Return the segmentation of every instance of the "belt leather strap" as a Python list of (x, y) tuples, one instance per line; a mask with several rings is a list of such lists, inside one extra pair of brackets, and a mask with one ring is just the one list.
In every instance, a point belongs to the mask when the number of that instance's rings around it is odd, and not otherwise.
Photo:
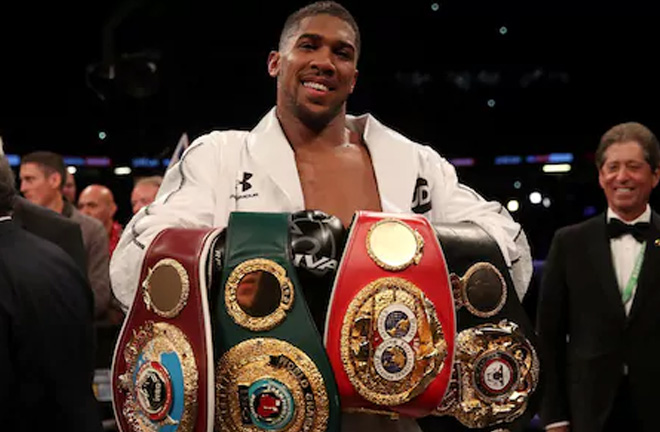
[[(257, 213), (235, 212), (230, 215), (226, 236), (224, 261), (214, 314), (215, 346), (218, 379), (216, 386), (219, 390), (216, 409), (216, 429), (242, 430), (291, 428), (291, 432), (312, 426), (311, 431), (326, 430), (339, 431), (340, 417), (339, 399), (331, 367), (318, 332), (307, 306), (290, 258), (289, 215), (282, 213)], [(281, 285), (279, 305), (255, 313), (244, 299), (243, 284), (255, 275), (259, 278), (268, 277), (254, 269), (276, 272)], [(286, 408), (291, 403), (295, 404), (295, 413), (309, 410), (301, 426), (292, 410)], [(315, 406), (310, 409), (304, 405), (313, 399)], [(258, 303), (262, 290), (255, 297)], [(325, 417), (320, 423), (317, 417)], [(236, 392), (240, 393), (238, 403)]]
[[(342, 402), (342, 409), (349, 411), (393, 412), (412, 417), (421, 417), (429, 414), (438, 406), (444, 395), (450, 379), (454, 354), (455, 322), (454, 302), (444, 257), (434, 231), (428, 221), (420, 216), (359, 211), (354, 217), (346, 247), (334, 284), (326, 325), (325, 344), (334, 371)], [(398, 399), (389, 396), (405, 379), (411, 383), (420, 363), (428, 368), (432, 367), (420, 345), (424, 345), (422, 331), (427, 325), (425, 316), (437, 316), (444, 340), (435, 345), (441, 353), (436, 357), (434, 373), (427, 379), (418, 381), (418, 388)], [(395, 262), (410, 241), (417, 237), (418, 254), (405, 264)], [(409, 230), (412, 234), (403, 237), (404, 243), (396, 236), (389, 236), (388, 232), (396, 232)], [(383, 236), (378, 237), (375, 226), (387, 221)], [(381, 307), (387, 295), (394, 296), (388, 307)], [(434, 308), (424, 308), (430, 302)], [(409, 364), (411, 356), (415, 363)]]
[(163, 230), (152, 242), (145, 256), (138, 288), (131, 308), (120, 333), (113, 358), (112, 372), (113, 408), (121, 432), (152, 430), (175, 425), (180, 432), (205, 431), (213, 424), (213, 387), (212, 346), (205, 264), (211, 242), (219, 232), (207, 229), (176, 229)]

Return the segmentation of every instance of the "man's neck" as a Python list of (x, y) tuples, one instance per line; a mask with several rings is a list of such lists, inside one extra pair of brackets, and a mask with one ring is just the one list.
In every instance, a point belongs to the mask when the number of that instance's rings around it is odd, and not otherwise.
[(113, 221), (111, 218), (110, 220), (105, 222), (105, 228), (108, 235), (109, 236), (111, 235), (113, 227)]
[(647, 207), (644, 207), (644, 208), (640, 210), (636, 210), (628, 212), (623, 212), (617, 211), (613, 209), (610, 206), (610, 209), (614, 215), (615, 215), (620, 219), (623, 221), (627, 222), (631, 222), (636, 220), (636, 219), (640, 218), (641, 215), (645, 213)]
[(301, 120), (289, 112), (286, 113), (278, 109), (277, 116), (285, 135), (286, 136), (294, 151), (303, 150), (307, 150), (313, 148), (332, 148), (340, 146), (346, 143), (346, 121), (344, 111), (334, 118), (326, 125), (318, 130), (310, 127)]
[(47, 203), (46, 207), (56, 212), (57, 213), (62, 214), (64, 207), (64, 202), (63, 198), (61, 194), (57, 194), (49, 203)]

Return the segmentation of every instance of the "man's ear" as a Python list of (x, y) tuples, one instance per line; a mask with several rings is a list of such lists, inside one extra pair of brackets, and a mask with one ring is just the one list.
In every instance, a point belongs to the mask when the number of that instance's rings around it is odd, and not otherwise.
[(351, 85), (350, 89), (350, 93), (352, 94), (356, 85), (359, 73), (359, 72), (356, 68), (355, 72)]
[(279, 74), (280, 68), (280, 61), (281, 57), (279, 51), (270, 51), (267, 62), (268, 72), (271, 77), (275, 77)]
[(61, 190), (62, 188), (63, 180), (61, 174), (58, 172), (53, 172), (47, 175), (47, 180), (51, 188)]

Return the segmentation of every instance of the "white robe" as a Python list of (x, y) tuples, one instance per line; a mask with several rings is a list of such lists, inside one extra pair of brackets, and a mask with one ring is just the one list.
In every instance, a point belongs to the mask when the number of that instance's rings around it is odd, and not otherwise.
[[(168, 227), (226, 227), (231, 211), (250, 211), (295, 212), (306, 208), (292, 148), (286, 139), (273, 108), (252, 131), (231, 131), (213, 132), (196, 139), (177, 164), (168, 170), (155, 202), (140, 211), (128, 224), (112, 257), (110, 271), (114, 294), (124, 306), (129, 307), (133, 301), (145, 252), (149, 244), (160, 231)], [(369, 115), (357, 117), (348, 116), (349, 128), (360, 132), (372, 159), (383, 211), (395, 213), (411, 213), (414, 209), (434, 223), (471, 221), (481, 226), (497, 241), (510, 268), (518, 296), (522, 299), (531, 277), (532, 268), (529, 247), (522, 229), (499, 203), (486, 201), (474, 191), (458, 182), (454, 167), (429, 147), (415, 143), (383, 125)], [(366, 414), (343, 414), (342, 431), (376, 430), (388, 432), (419, 432), (419, 427), (414, 420), (407, 418), (396, 420)]]

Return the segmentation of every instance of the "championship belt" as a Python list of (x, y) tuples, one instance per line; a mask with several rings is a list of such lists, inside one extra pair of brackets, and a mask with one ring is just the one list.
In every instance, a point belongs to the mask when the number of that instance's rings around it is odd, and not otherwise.
[(123, 325), (115, 350), (112, 367), (112, 391), (114, 412), (120, 432), (134, 432), (170, 430), (179, 432), (206, 431), (213, 425), (213, 370), (211, 329), (207, 296), (207, 262), (209, 251), (219, 232), (211, 230), (168, 229), (161, 232), (152, 242), (145, 256), (138, 288), (130, 312)]
[(337, 381), (343, 410), (373, 412), (387, 414), (395, 413), (416, 417), (428, 415), (440, 404), (450, 379), (454, 354), (455, 321), (454, 304), (443, 253), (431, 225), (421, 216), (390, 214), (359, 211), (354, 218), (332, 292), (325, 334), (325, 344)]
[(222, 272), (215, 311), (216, 397), (215, 430), (255, 432), (259, 431), (316, 432), (339, 430), (339, 400), (331, 368), (318, 333), (306, 304), (290, 259), (289, 215), (278, 213), (236, 213), (231, 213), (227, 230)]
[(519, 301), (514, 289), (512, 280), (497, 243), (481, 228), (474, 223), (434, 225), (446, 258), (456, 305), (457, 328), (456, 351), (453, 374), (446, 394), (434, 415), (420, 420), (422, 431), (473, 429), (480, 428), (491, 431), (494, 426), (518, 431), (528, 424), (539, 400), (537, 388), (539, 383), (539, 360), (534, 347), (536, 339), (533, 327)]
[(535, 391), (539, 377), (539, 359), (533, 347), (521, 332), (516, 324), (503, 319), (499, 324), (485, 324), (459, 332), (456, 341), (456, 357), (455, 368), (450, 388), (436, 414), (453, 416), (466, 426), (472, 428), (481, 428), (498, 424), (511, 422), (524, 413), (531, 393)]

